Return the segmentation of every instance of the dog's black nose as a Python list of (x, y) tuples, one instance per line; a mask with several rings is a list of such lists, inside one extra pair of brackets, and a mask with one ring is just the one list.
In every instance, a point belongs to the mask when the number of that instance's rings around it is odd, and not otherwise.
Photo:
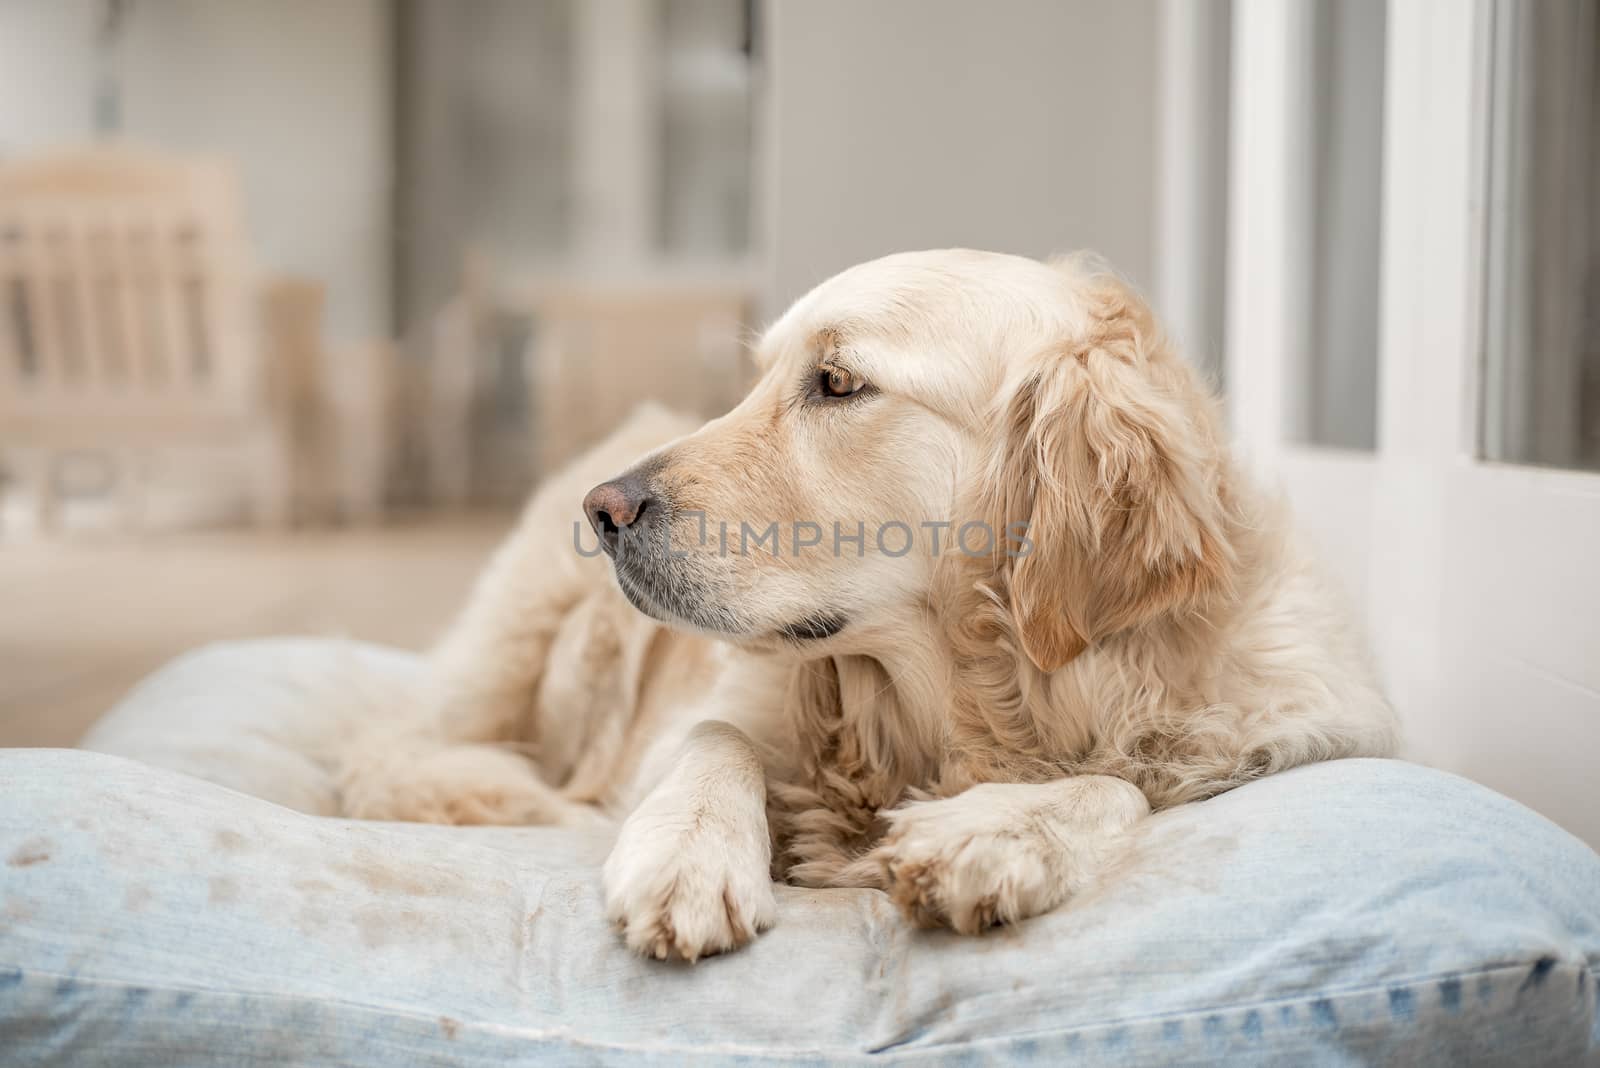
[(602, 484), (590, 490), (583, 501), (583, 509), (607, 552), (614, 554), (622, 531), (641, 522), (654, 503), (643, 480), (635, 475), (626, 475)]

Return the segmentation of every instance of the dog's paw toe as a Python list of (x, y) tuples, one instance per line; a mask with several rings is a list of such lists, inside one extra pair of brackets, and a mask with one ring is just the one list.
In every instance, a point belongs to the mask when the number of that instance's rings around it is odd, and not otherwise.
[(777, 905), (770, 884), (758, 886), (749, 880), (734, 880), (681, 871), (655, 873), (640, 883), (608, 886), (608, 915), (630, 949), (646, 958), (693, 960), (741, 948), (773, 923)]
[(707, 843), (691, 835), (681, 840), (650, 844), (619, 842), (607, 864), (604, 879), (607, 917), (632, 951), (648, 958), (694, 960), (742, 947), (773, 924), (776, 916), (776, 900), (766, 866), (758, 858), (744, 866), (728, 849), (706, 849)]
[(975, 934), (995, 926), (1020, 920), (1051, 909), (1063, 896), (1064, 877), (1049, 850), (1039, 848), (1028, 836), (1009, 833), (1004, 826), (973, 826), (969, 812), (946, 801), (920, 802), (890, 814), (891, 830), (875, 851), (890, 898), (910, 920), (923, 927), (948, 927), (965, 934)]

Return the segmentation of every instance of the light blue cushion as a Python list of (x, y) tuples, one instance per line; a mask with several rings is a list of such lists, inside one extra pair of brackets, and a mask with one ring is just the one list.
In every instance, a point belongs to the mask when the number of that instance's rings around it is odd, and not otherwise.
[[(744, 951), (687, 967), (632, 958), (604, 924), (596, 876), (606, 838), (550, 829), (459, 829), (355, 823), (314, 816), (178, 773), (100, 752), (0, 750), (0, 1065), (502, 1065), (631, 1061), (726, 1063), (880, 1059), (913, 1062), (1263, 1063), (1570, 1064), (1599, 1062), (1600, 856), (1523, 807), (1459, 778), (1393, 761), (1345, 761), (1300, 769), (1151, 819), (1114, 875), (1059, 912), (976, 939), (912, 929), (878, 892), (780, 890), (778, 926)], [(275, 658), (304, 672), (315, 660), (398, 679), (416, 667), (395, 657), (291, 643), (220, 650), (178, 665), (184, 686), (157, 679), (123, 708), (101, 747), (128, 737), (150, 695), (190, 695), (189, 737), (205, 734), (198, 678), (214, 671), (217, 702), (256, 699)], [(147, 759), (189, 760), (178, 743), (147, 746)], [(151, 712), (151, 739), (179, 721)], [(241, 658), (262, 670), (254, 683), (240, 682)], [(289, 692), (328, 698), (302, 678)]]

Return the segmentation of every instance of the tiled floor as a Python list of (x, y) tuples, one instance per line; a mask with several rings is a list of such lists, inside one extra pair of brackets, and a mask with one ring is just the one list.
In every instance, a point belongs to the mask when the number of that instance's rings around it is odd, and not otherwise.
[(512, 520), (508, 517), (482, 517), (361, 530), (274, 535), (240, 532), (153, 535), (135, 540), (91, 536), (0, 543), (0, 746), (69, 746), (144, 674), (186, 649), (212, 640), (283, 634), (339, 635), (422, 649), (446, 626), (467, 595), (472, 579)]

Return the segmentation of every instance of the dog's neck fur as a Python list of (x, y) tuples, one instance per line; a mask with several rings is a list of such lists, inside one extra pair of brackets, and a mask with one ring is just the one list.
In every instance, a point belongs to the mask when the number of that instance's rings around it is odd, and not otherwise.
[(957, 713), (971, 702), (972, 680), (963, 677), (970, 666), (954, 657), (947, 628), (933, 611), (918, 610), (862, 639), (854, 653), (794, 663), (785, 711), (793, 758), (769, 786), (781, 865), (790, 880), (805, 885), (874, 886), (880, 874), (862, 856), (883, 830), (878, 813), (912, 799), (952, 795), (983, 779), (1037, 780), (1051, 777), (1036, 760), (1026, 771), (1019, 766), (1002, 769), (996, 759), (1011, 743), (991, 733), (985, 736)]
[[(1119, 774), (1139, 783), (1139, 744), (1182, 744), (1173, 719), (1203, 703), (1204, 681), (1165, 674), (1161, 707), (1133, 707), (1148, 695), (1122, 694), (1130, 707), (1101, 707), (1100, 701), (1120, 702), (1105, 688), (1120, 672), (1113, 664), (1206, 664), (1221, 656), (1239, 599), (1256, 591), (1241, 588), (1205, 616), (1168, 616), (1095, 643), (1053, 673), (1039, 670), (1021, 649), (1004, 595), (971, 569), (940, 574), (930, 603), (860, 637), (853, 653), (795, 663), (786, 710), (797, 760), (772, 788), (775, 825), (790, 880), (810, 885), (873, 885), (878, 875), (861, 857), (882, 829), (876, 812), (911, 799), (954, 795), (982, 781), (1040, 782), (1074, 772)], [(1263, 537), (1241, 516), (1228, 530), (1236, 551), (1251, 564), (1246, 574), (1275, 573), (1262, 557), (1276, 555), (1283, 546)], [(1112, 720), (1136, 714), (1148, 720), (1143, 737), (1111, 743)], [(1157, 801), (1164, 785), (1153, 783), (1150, 790)]]

